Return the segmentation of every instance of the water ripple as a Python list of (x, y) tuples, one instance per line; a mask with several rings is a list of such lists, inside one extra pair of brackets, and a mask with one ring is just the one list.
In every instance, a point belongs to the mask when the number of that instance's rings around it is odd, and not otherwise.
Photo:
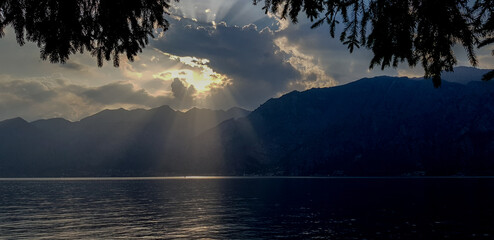
[(92, 180), (46, 181), (0, 181), (0, 238), (11, 239), (198, 239), (301, 239), (437, 239), (441, 238), (488, 239), (494, 234), (494, 209), (490, 206), (494, 199), (494, 179), (428, 179), (424, 180), (382, 179), (282, 179), (274, 178), (252, 179), (150, 179), (107, 181)]

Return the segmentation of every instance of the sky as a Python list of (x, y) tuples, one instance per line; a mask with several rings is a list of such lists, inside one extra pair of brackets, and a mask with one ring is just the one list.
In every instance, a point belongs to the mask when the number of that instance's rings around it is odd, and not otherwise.
[[(170, 23), (169, 29), (164, 32), (158, 29), (146, 48), (131, 62), (122, 57), (119, 69), (114, 67), (110, 61), (99, 68), (95, 59), (88, 54), (73, 54), (65, 64), (54, 64), (40, 59), (39, 48), (31, 42), (21, 47), (17, 44), (12, 29), (6, 29), (5, 35), (0, 41), (0, 120), (21, 117), (29, 121), (59, 117), (75, 121), (105, 109), (121, 109), (150, 108), (167, 105), (175, 109), (184, 111), (193, 107), (216, 109), (227, 109), (235, 106), (253, 110), (269, 99), (277, 97), (294, 90), (300, 91), (317, 87), (332, 87), (367, 77), (382, 75), (419, 77), (424, 73), (420, 67), (411, 69), (405, 64), (382, 71), (379, 67), (368, 69), (372, 53), (367, 49), (357, 49), (352, 54), (336, 39), (331, 39), (327, 25), (312, 30), (310, 21), (300, 16), (299, 23), (295, 24), (271, 14), (265, 14), (261, 7), (252, 5), (252, 1), (232, 0), (183, 0), (174, 4), (167, 19)], [(494, 61), (489, 48), (478, 51), (479, 68), (492, 68)], [(469, 66), (465, 52), (459, 47), (456, 52), (459, 66)]]

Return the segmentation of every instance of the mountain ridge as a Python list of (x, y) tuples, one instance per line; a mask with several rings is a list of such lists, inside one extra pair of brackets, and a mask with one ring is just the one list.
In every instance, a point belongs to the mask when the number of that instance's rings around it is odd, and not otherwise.
[[(494, 148), (494, 105), (487, 100), (494, 98), (494, 85), (489, 82), (472, 83), (465, 85), (447, 82), (439, 89), (433, 89), (427, 80), (410, 80), (406, 78), (387, 77), (365, 78), (345, 85), (331, 88), (313, 89), (301, 92), (293, 92), (276, 99), (270, 99), (244, 119), (222, 123), (216, 130), (210, 131), (210, 136), (201, 136), (207, 142), (216, 141), (222, 143), (217, 146), (210, 147), (210, 152), (221, 152), (221, 149), (231, 149), (223, 154), (221, 166), (234, 166), (240, 163), (235, 159), (245, 159), (239, 168), (232, 167), (222, 170), (227, 173), (238, 174), (248, 165), (258, 167), (252, 174), (319, 175), (348, 174), (353, 175), (405, 175), (420, 172), (430, 175), (479, 174), (494, 174), (492, 161), (487, 161)], [(487, 143), (472, 152), (468, 149), (480, 139), (484, 139)], [(199, 143), (195, 148), (202, 149), (201, 155), (208, 156), (208, 150)], [(402, 158), (401, 162), (381, 158), (389, 155)], [(445, 158), (453, 159), (450, 164), (441, 165)], [(233, 149), (244, 149), (239, 156)], [(230, 139), (242, 139), (247, 142), (235, 142)], [(246, 140), (249, 135), (255, 135), (252, 141)], [(203, 158), (204, 163), (212, 160)], [(201, 156), (191, 156), (192, 160)]]
[(184, 143), (200, 132), (212, 127), (225, 120), (245, 116), (249, 111), (230, 111), (202, 109), (196, 112), (185, 113), (173, 110), (168, 105), (147, 110), (140, 109), (130, 110), (121, 109), (105, 110), (77, 121), (73, 122), (60, 118), (37, 120), (29, 123), (21, 118), (16, 118), (0, 122), (0, 176), (20, 176), (25, 177), (40, 176), (126, 176), (156, 174), (154, 168), (160, 168), (173, 169), (169, 165), (176, 160), (177, 152), (181, 150)]
[(281, 175), (380, 176), (436, 175), (440, 176), (463, 175), (494, 175), (494, 114), (494, 82), (469, 81), (465, 84), (445, 81), (439, 89), (432, 88), (428, 80), (381, 76), (372, 78), (366, 78), (347, 84), (330, 88), (322, 88), (291, 92), (280, 97), (270, 99), (252, 112), (233, 109), (216, 111), (193, 108), (186, 112), (176, 111), (166, 106), (148, 110), (106, 110), (77, 122), (69, 122), (62, 119), (40, 120), (29, 123), (21, 119), (8, 120), (24, 130), (18, 132), (3, 128), (5, 120), (0, 123), (0, 176), (153, 176), (176, 175)]

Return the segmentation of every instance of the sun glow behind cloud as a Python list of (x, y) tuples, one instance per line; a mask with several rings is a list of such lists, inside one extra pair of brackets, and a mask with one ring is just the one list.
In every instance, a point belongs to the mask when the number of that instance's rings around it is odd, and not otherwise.
[(225, 75), (216, 72), (208, 65), (210, 61), (207, 59), (203, 59), (191, 56), (178, 56), (163, 52), (157, 49), (154, 49), (169, 58), (182, 64), (181, 68), (175, 69), (168, 69), (153, 75), (153, 77), (167, 81), (177, 78), (194, 87), (197, 92), (195, 97), (202, 98), (206, 97), (213, 88), (222, 88), (232, 83), (231, 80)]

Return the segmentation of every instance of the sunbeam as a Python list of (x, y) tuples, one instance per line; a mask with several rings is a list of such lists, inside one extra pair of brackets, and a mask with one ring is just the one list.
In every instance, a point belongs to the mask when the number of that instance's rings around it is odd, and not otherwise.
[(239, 0), (209, 0), (199, 1), (183, 0), (174, 4), (175, 10), (180, 17), (192, 19), (204, 23), (210, 23), (214, 25), (221, 22), (227, 22), (228, 24), (242, 26), (256, 22), (264, 18), (269, 18), (264, 14), (263, 14), (259, 7), (245, 4), (245, 1)]

